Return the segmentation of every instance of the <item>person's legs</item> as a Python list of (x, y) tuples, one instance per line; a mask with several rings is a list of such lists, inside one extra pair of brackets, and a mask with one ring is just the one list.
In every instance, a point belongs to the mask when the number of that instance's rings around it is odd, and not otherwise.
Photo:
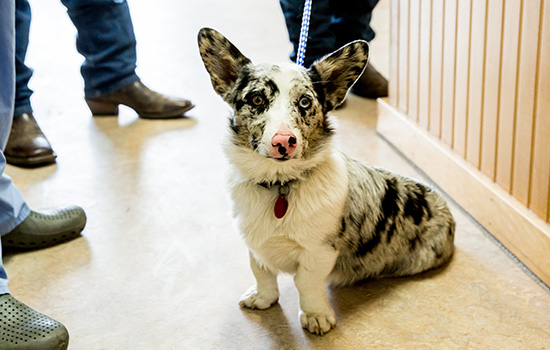
[(331, 6), (334, 10), (334, 15), (332, 29), (336, 37), (336, 49), (352, 41), (360, 39), (370, 42), (375, 36), (375, 32), (370, 26), (372, 12), (379, 0), (331, 0)]
[[(13, 184), (10, 178), (3, 173), (6, 164), (2, 149), (3, 150), (7, 142), (11, 127), (11, 123), (13, 116), (15, 89), (15, 64), (14, 60), (15, 56), (15, 50), (14, 43), (15, 39), (14, 27), (14, 3), (11, 1), (0, 1), (0, 81), (2, 88), (0, 91), (0, 236), (11, 231), (27, 217), (30, 211), (21, 194)], [(0, 248), (0, 295), (9, 293), (7, 276), (1, 258), (1, 246)]]
[(16, 0), (16, 17), (15, 22), (16, 28), (15, 32), (16, 40), (15, 61), (16, 67), (16, 85), (15, 106), (14, 115), (18, 116), (24, 113), (32, 113), (30, 98), (33, 92), (28, 86), (29, 81), (33, 73), (32, 69), (25, 65), (25, 59), (29, 42), (29, 37), (31, 18), (31, 9), (27, 0)]
[[(30, 211), (23, 198), (8, 176), (3, 173), (6, 164), (3, 149), (6, 144), (10, 131), (14, 108), (15, 86), (15, 5), (13, 0), (0, 1), (0, 86), (3, 86), (0, 90), (0, 236), (12, 233), (15, 228), (23, 224), (30, 215)], [(27, 349), (42, 350), (67, 350), (69, 338), (67, 329), (59, 322), (45, 315), (41, 314), (17, 300), (10, 294), (7, 275), (2, 260), (2, 245), (0, 244), (0, 326), (2, 333), (0, 340), (0, 349), (5, 350)]]
[(131, 84), (139, 79), (135, 72), (136, 64), (136, 41), (127, 1), (121, 0), (61, 0), (66, 7), (70, 18), (77, 29), (78, 33), (76, 43), (77, 50), (85, 57), (81, 70), (85, 85), (85, 96), (94, 97), (106, 94)]
[[(369, 42), (375, 37), (375, 33), (370, 24), (372, 16), (372, 12), (379, 0), (331, 0), (332, 6), (335, 10), (335, 15), (332, 28), (336, 36), (336, 46), (340, 47), (352, 41), (361, 39)], [(372, 98), (385, 97), (388, 93), (388, 81), (369, 63), (364, 72), (352, 88), (350, 92), (363, 97)]]
[(14, 110), (15, 84), (15, 14), (14, 1), (0, 1), (0, 86), (3, 86), (0, 90), (0, 236), (4, 236), (1, 243), (5, 246), (19, 246), (24, 245), (28, 248), (37, 248), (45, 244), (63, 241), (73, 238), (83, 230), (86, 220), (86, 216), (81, 208), (70, 207), (52, 212), (39, 213), (30, 210), (22, 195), (4, 172), (6, 161), (4, 150), (10, 136)]
[[(30, 211), (18, 189), (13, 184), (8, 176), (4, 174), (6, 163), (3, 150), (7, 143), (8, 137), (10, 133), (14, 107), (15, 85), (15, 66), (14, 59), (15, 55), (14, 38), (14, 24), (12, 15), (11, 17), (1, 16), (2, 20), (0, 23), (0, 80), (2, 88), (0, 91), (0, 236), (11, 231), (27, 217)], [(0, 14), (4, 11), (14, 11), (13, 7), (13, 2), (3, 0), (0, 4)], [(12, 6), (7, 6), (8, 2)]]
[[(156, 118), (180, 117), (194, 106), (189, 100), (170, 98), (149, 89), (141, 83), (135, 72), (136, 62), (136, 43), (128, 6), (125, 0), (61, 0), (67, 8), (69, 15), (78, 30), (77, 49), (85, 58), (81, 71), (85, 84), (86, 101), (94, 115), (113, 115), (118, 113), (118, 105), (123, 104), (133, 108), (141, 117)], [(50, 143), (34, 118), (30, 101), (31, 91), (27, 85), (32, 74), (32, 70), (24, 64), (29, 40), (29, 31), (31, 19), (30, 7), (27, 0), (16, 0), (16, 65), (17, 83), (14, 118), (10, 137), (4, 153), (9, 164), (25, 167), (37, 167), (54, 163), (57, 156), (53, 150)]]
[[(6, 164), (5, 157), (0, 149), (0, 237), (11, 231), (25, 220), (31, 212), (22, 195), (16, 187), (11, 181), (10, 177), (3, 173)], [(0, 244), (0, 295), (9, 293), (7, 273), (4, 268), (2, 260), (2, 244)], [(0, 120), (11, 120), (11, 115), (9, 118), (1, 119)]]
[(15, 9), (15, 64), (16, 84), (13, 117), (13, 122), (8, 143), (4, 151), (4, 154), (8, 162), (13, 165), (24, 166), (33, 166), (49, 164), (55, 162), (56, 156), (48, 140), (41, 130), (32, 113), (32, 109), (30, 98), (33, 92), (28, 85), (30, 79), (32, 75), (32, 70), (25, 63), (25, 59), (29, 42), (29, 34), (31, 19), (31, 11), (30, 6), (27, 0), (15, 0), (16, 4)]
[[(374, 31), (370, 26), (372, 11), (379, 0), (317, 0), (312, 2), (311, 17), (304, 64), (307, 68), (316, 60), (338, 49), (351, 41), (360, 39), (368, 41), (372, 40), (375, 35)], [(374, 98), (387, 96), (388, 84), (386, 79), (369, 64), (360, 78), (353, 87), (351, 91), (359, 96)], [(280, 0), (291, 43), (294, 49), (290, 57), (295, 62), (296, 54), (299, 43), (302, 15), (304, 4), (304, 0)]]
[(0, 237), (12, 231), (26, 219), (30, 213), (30, 210), (25, 201), (22, 195), (12, 182), (10, 177), (3, 173), (6, 163), (6, 161), (2, 151), (0, 151)]
[(84, 79), (86, 101), (93, 115), (118, 115), (118, 105), (122, 104), (130, 107), (136, 111), (141, 117), (155, 119), (182, 117), (184, 113), (195, 106), (189, 101), (184, 99), (171, 98), (158, 93), (146, 87), (135, 73), (136, 63), (136, 42), (129, 10), (127, 0), (60, 0), (67, 7), (69, 16), (78, 30), (77, 45), (77, 50), (85, 57), (85, 61), (81, 68), (81, 72)]
[[(140, 79), (134, 74), (135, 64), (135, 41), (126, 3), (118, 4), (111, 0), (96, 1), (66, 0), (64, 2), (82, 29), (77, 40), (77, 48), (87, 58), (82, 68), (87, 94), (102, 94), (130, 84)], [(33, 71), (24, 63), (29, 43), (29, 34), (31, 19), (31, 11), (28, 0), (16, 0), (16, 88), (14, 118), (10, 137), (5, 152), (5, 156), (9, 164), (25, 167), (36, 167), (55, 163), (56, 155), (50, 143), (40, 128), (34, 117), (30, 99), (32, 91), (28, 86)], [(86, 8), (93, 10), (89, 12)]]
[[(309, 67), (316, 60), (337, 49), (336, 44), (336, 36), (332, 28), (332, 23), (334, 12), (330, 5), (330, 0), (316, 0), (312, 2), (312, 9), (309, 28), (307, 45), (305, 55), (304, 66)], [(293, 46), (293, 50), (290, 56), (291, 61), (296, 61), (296, 57), (298, 49), (304, 4), (304, 0), (280, 0), (280, 4), (283, 12), (290, 40)]]
[(0, 93), (0, 150), (4, 149), (10, 132), (11, 124), (11, 118), (13, 117), (15, 90), (15, 10), (14, 1), (0, 1)]
[[(306, 52), (305, 66), (309, 67), (314, 61), (338, 49), (351, 41), (359, 39), (369, 41), (373, 39), (375, 34), (370, 25), (372, 11), (379, 0), (317, 0), (312, 2), (312, 8)], [(290, 40), (293, 45), (293, 51), (290, 57), (295, 62), (298, 48), (304, 4), (304, 0), (279, 0), (285, 18)]]
[[(6, 162), (3, 147), (7, 144), (8, 136), (11, 143), (13, 131), (11, 127), (13, 115), (13, 100), (15, 87), (13, 46), (11, 50), (5, 41), (10, 38), (4, 35), (7, 30), (1, 26), (5, 24), (0, 21), (0, 83), (3, 87), (0, 91), (0, 238), (0, 245), (7, 247), (28, 248), (35, 249), (63, 242), (76, 237), (84, 228), (86, 221), (86, 217), (82, 208), (73, 206), (65, 208), (39, 212), (31, 211), (17, 187), (12, 183), (11, 178), (4, 173)], [(7, 278), (0, 258), (0, 295), (7, 293)]]

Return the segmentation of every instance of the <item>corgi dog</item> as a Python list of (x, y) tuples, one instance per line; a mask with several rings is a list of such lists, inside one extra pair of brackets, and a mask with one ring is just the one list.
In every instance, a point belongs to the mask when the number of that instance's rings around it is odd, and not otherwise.
[(307, 69), (292, 63), (254, 64), (225, 37), (214, 29), (202, 28), (198, 35), (200, 54), (215, 90), (232, 108), (225, 151), (230, 163), (229, 184), (236, 222), (249, 249), (250, 266), (257, 282), (245, 292), (240, 301), (241, 308), (265, 309), (277, 303), (279, 296), (277, 277), (280, 272), (292, 274), (299, 294), (299, 317), (302, 327), (315, 334), (325, 334), (336, 325), (336, 318), (326, 296), (327, 284), (351, 284), (368, 278), (412, 275), (444, 265), (453, 256), (455, 223), (445, 200), (428, 186), (406, 177), (351, 159), (336, 149), (333, 142), (334, 128), (330, 111), (343, 102), (348, 91), (363, 72), (368, 62), (369, 47), (366, 41), (354, 41), (319, 60)]

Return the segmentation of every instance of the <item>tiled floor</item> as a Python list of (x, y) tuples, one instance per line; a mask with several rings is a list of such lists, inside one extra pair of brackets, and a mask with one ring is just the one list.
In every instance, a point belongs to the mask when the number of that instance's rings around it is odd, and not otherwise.
[[(57, 165), (35, 170), (8, 167), (8, 171), (33, 208), (76, 203), (86, 208), (89, 221), (83, 237), (64, 245), (34, 252), (5, 255), (13, 296), (66, 324), (71, 336), (70, 349), (383, 349), (550, 349), (550, 294), (531, 279), (456, 207), (451, 207), (458, 223), (455, 256), (448, 267), (418, 277), (369, 281), (357, 287), (329, 288), (329, 299), (337, 313), (338, 327), (322, 338), (302, 331), (297, 316), (297, 293), (290, 276), (280, 276), (280, 303), (266, 311), (249, 311), (238, 308), (239, 297), (254, 281), (248, 266), (247, 250), (231, 221), (230, 204), (224, 185), (224, 171), (227, 165), (219, 145), (226, 131), (228, 108), (214, 93), (198, 55), (195, 39), (199, 27), (210, 26), (219, 29), (255, 61), (286, 60), (289, 44), (278, 1), (230, 0), (132, 0), (130, 4), (138, 39), (138, 72), (146, 84), (165, 93), (192, 98), (197, 106), (186, 120), (154, 121), (137, 119), (132, 111), (124, 108), (119, 118), (92, 118), (83, 100), (82, 84), (78, 70), (81, 60), (74, 48), (74, 30), (58, 0), (33, 0), (34, 19), (29, 62), (36, 70), (33, 81), (35, 114), (59, 156)], [(416, 177), (421, 177), (376, 134), (377, 102), (350, 96), (347, 107), (338, 111), (339, 146), (353, 157)], [(387, 75), (389, 44), (388, 1), (382, 1), (373, 17), (378, 36), (372, 44), (373, 64)]]

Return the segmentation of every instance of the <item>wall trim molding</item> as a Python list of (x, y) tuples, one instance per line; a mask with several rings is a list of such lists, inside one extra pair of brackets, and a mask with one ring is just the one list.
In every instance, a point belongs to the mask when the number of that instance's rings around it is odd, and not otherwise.
[(430, 177), (435, 183), (461, 206), (476, 220), (494, 236), (528, 268), (547, 285), (550, 286), (550, 225), (541, 219), (449, 147), (425, 131), (388, 103), (387, 99), (378, 99), (380, 107), (377, 131), (411, 161)]

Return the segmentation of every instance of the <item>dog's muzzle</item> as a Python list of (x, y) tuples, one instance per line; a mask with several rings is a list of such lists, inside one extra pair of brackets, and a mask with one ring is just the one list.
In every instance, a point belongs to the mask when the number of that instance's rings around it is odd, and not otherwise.
[(271, 148), (269, 152), (269, 156), (276, 159), (280, 160), (284, 160), (292, 158), (295, 154), (297, 149), (298, 143), (296, 136), (290, 131), (286, 130), (277, 132), (273, 137), (271, 143)]

